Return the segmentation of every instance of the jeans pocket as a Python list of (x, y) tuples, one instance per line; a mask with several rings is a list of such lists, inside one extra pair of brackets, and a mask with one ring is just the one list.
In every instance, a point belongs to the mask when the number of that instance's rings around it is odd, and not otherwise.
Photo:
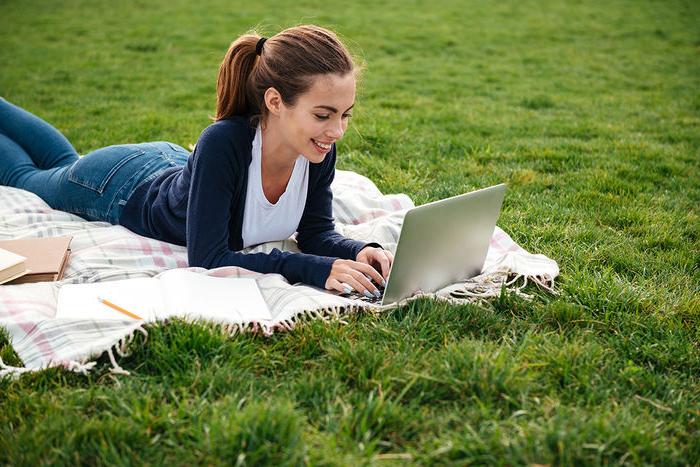
[(70, 167), (68, 174), (68, 180), (98, 193), (102, 194), (113, 177), (118, 173), (119, 169), (132, 160), (145, 154), (145, 150), (129, 145), (121, 145), (102, 148), (82, 157)]
[(164, 155), (168, 158), (172, 166), (182, 166), (186, 164), (190, 154), (190, 152), (178, 145), (173, 143), (165, 142), (167, 146), (168, 150), (163, 151)]
[(181, 153), (189, 154), (190, 153), (186, 149), (181, 146), (174, 143), (169, 142), (165, 142), (174, 152)]
[(121, 214), (127, 203), (133, 194), (139, 187), (152, 181), (171, 167), (160, 157), (147, 157), (145, 164), (140, 166), (130, 174), (129, 179), (120, 179), (119, 185), (113, 187), (114, 192), (114, 196), (107, 209), (107, 215), (110, 222), (118, 225)]

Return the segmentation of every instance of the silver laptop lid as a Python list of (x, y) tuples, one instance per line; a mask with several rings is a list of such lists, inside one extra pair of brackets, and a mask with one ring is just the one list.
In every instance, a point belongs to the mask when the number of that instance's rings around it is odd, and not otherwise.
[(505, 183), (473, 192), (426, 204), (409, 210), (405, 216), (388, 282), (383, 297), (382, 304), (392, 303), (411, 296), (418, 291), (433, 292), (447, 285), (461, 281), (479, 274), (483, 266), (505, 193)]

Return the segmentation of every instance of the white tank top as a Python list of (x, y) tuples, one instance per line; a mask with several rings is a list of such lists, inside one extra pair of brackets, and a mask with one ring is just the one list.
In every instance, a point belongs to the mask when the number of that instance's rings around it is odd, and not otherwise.
[(275, 204), (270, 203), (265, 196), (262, 187), (261, 165), (262, 159), (262, 138), (260, 126), (258, 126), (252, 145), (252, 160), (249, 167), (247, 187), (242, 226), (242, 235), (244, 248), (270, 241), (277, 241), (286, 239), (296, 232), (304, 210), (307, 196), (309, 161), (301, 155), (297, 157), (290, 179), (284, 192)]

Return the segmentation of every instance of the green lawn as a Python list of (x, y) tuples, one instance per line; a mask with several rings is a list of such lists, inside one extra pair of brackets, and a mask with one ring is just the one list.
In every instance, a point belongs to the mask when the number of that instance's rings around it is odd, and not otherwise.
[[(270, 32), (305, 21), (335, 28), (367, 63), (351, 128), (339, 147), (338, 167), (367, 175), (385, 192), (407, 192), (418, 204), (504, 181), (511, 185), (499, 225), (526, 249), (556, 258), (561, 268), (558, 297), (540, 294), (530, 303), (506, 294), (487, 306), (448, 306), (425, 300), (381, 316), (354, 316), (346, 324), (311, 322), (292, 332), (268, 338), (246, 335), (228, 339), (206, 327), (177, 324), (151, 329), (148, 342), (120, 362), (131, 377), (111, 377), (107, 359), (88, 377), (52, 370), (0, 383), (0, 464), (331, 464), (605, 464), (700, 464), (700, 3), (694, 1), (502, 2), (476, 1), (249, 2), (164, 0), (129, 2), (1, 0), (0, 11), (0, 95), (54, 123), (82, 153), (111, 144), (157, 140), (193, 144), (214, 113), (216, 71), (229, 42), (255, 24)], [(20, 364), (5, 337), (0, 337), (0, 355), (8, 364)]]

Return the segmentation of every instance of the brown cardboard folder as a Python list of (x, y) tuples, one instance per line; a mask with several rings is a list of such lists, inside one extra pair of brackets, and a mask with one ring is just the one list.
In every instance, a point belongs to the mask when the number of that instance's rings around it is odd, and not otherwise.
[(0, 240), (0, 247), (27, 258), (26, 266), (31, 272), (7, 283), (5, 285), (61, 280), (70, 252), (71, 236), (62, 236), (60, 237), (26, 238), (14, 240)]

